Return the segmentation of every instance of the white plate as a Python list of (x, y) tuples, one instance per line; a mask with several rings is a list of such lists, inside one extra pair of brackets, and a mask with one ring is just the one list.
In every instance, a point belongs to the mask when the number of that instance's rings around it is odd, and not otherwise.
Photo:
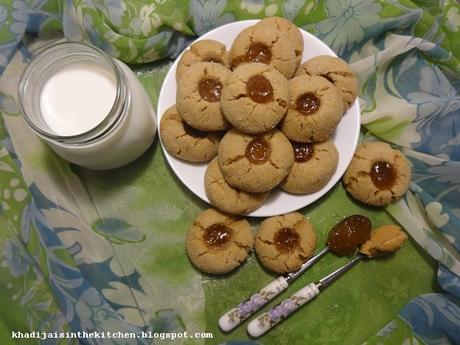
[[(327, 185), (318, 192), (306, 195), (295, 195), (284, 192), (279, 189), (275, 189), (267, 201), (258, 209), (248, 214), (249, 216), (264, 217), (277, 215), (295, 211), (312, 203), (329, 191), (339, 180), (345, 171), (356, 149), (360, 128), (360, 114), (357, 100), (343, 117), (337, 128), (333, 140), (339, 152), (339, 160), (337, 170)], [(209, 203), (204, 186), (204, 176), (207, 164), (194, 164), (185, 162), (170, 155), (161, 143), (165, 155), (170, 166), (176, 175), (188, 189), (203, 200)], [(157, 113), (159, 125), (164, 112), (176, 102), (176, 85), (175, 72), (180, 56), (174, 63), (166, 76), (160, 92)], [(197, 40), (210, 39), (219, 41), (230, 47), (238, 33), (249, 26), (254, 25), (259, 20), (247, 20), (232, 23), (219, 27), (202, 36)], [(317, 38), (305, 31), (301, 30), (304, 40), (305, 47), (303, 53), (302, 62), (318, 55), (337, 56), (329, 47)]]

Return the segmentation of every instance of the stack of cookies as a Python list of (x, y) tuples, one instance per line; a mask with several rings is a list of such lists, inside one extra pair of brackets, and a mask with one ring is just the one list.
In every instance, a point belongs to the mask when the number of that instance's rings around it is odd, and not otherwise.
[(202, 40), (195, 43), (181, 57), (176, 72), (177, 86), (176, 105), (168, 109), (163, 116), (160, 125), (161, 139), (168, 152), (176, 157), (192, 163), (209, 163), (204, 177), (207, 196), (212, 204), (226, 213), (241, 214), (252, 212), (264, 203), (272, 190), (278, 187), (291, 194), (307, 194), (317, 192), (325, 186), (335, 172), (338, 161), (338, 152), (331, 138), (342, 116), (355, 101), (358, 90), (356, 78), (347, 64), (339, 58), (328, 56), (317, 56), (301, 64), (304, 45), (302, 34), (295, 25), (283, 18), (273, 17), (262, 20), (239, 33), (228, 52), (222, 43), (211, 40)]

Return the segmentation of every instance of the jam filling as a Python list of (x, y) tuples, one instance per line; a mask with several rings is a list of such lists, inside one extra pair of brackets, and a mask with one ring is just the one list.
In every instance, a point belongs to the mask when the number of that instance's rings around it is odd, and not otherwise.
[(383, 190), (388, 190), (392, 188), (396, 180), (397, 175), (396, 171), (393, 166), (393, 165), (385, 161), (378, 161), (372, 164), (370, 176), (373, 183), (378, 189)]
[(247, 145), (245, 154), (248, 160), (252, 163), (257, 164), (261, 164), (265, 163), (268, 159), (271, 151), (270, 144), (261, 138), (254, 139)]
[(309, 115), (315, 113), (318, 109), (320, 105), (320, 100), (317, 98), (315, 94), (311, 93), (305, 93), (297, 98), (296, 103), (296, 110), (300, 112), (305, 115)]
[(353, 215), (344, 219), (336, 225), (329, 233), (327, 241), (327, 245), (330, 249), (333, 252), (340, 255), (350, 255), (355, 253), (359, 246), (360, 246), (365, 242), (370, 239), (371, 228), (372, 226), (371, 222), (366, 216), (358, 215)]
[(297, 232), (290, 228), (282, 228), (275, 234), (274, 238), (274, 242), (276, 247), (279, 251), (283, 253), (292, 252), (299, 244), (299, 236)]
[(314, 150), (314, 145), (311, 143), (306, 143), (292, 142), (292, 144), (294, 151), (294, 160), (297, 162), (301, 163), (306, 162), (313, 156)]
[(260, 63), (269, 64), (271, 60), (272, 55), (270, 47), (262, 43), (257, 42), (252, 44), (245, 50), (245, 54), (241, 56), (236, 57), (232, 62), (232, 68), (233, 68), (244, 62), (247, 63)]
[(245, 52), (245, 56), (247, 57), (247, 62), (252, 63), (258, 62), (260, 63), (269, 64), (272, 56), (270, 47), (262, 43), (257, 42), (252, 44), (247, 48)]
[(213, 249), (221, 249), (227, 246), (232, 236), (232, 230), (223, 223), (217, 223), (213, 224), (206, 228), (204, 233), (203, 238), (207, 246)]
[(250, 99), (258, 103), (265, 103), (273, 100), (274, 97), (273, 92), (273, 87), (268, 79), (261, 75), (256, 75), (249, 78), (246, 85), (246, 92)]
[(218, 102), (220, 99), (221, 92), (223, 86), (221, 82), (215, 79), (209, 78), (205, 78), (201, 80), (200, 81), (198, 87), (199, 95), (200, 93), (201, 98), (209, 102)]

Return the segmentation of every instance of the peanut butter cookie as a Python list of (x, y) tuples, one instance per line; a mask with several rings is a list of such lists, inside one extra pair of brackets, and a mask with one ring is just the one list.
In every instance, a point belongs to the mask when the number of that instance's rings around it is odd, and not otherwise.
[(247, 220), (233, 217), (220, 212), (214, 209), (209, 209), (204, 211), (194, 219), (193, 223), (188, 231), (186, 241), (186, 249), (191, 262), (199, 269), (204, 272), (211, 274), (224, 274), (233, 270), (244, 262), (252, 250), (254, 242), (254, 236), (250, 225)]
[(248, 213), (260, 207), (265, 201), (269, 195), (269, 192), (261, 193), (250, 193), (234, 188), (227, 183), (220, 169), (216, 158), (211, 161), (206, 170), (205, 177), (205, 191), (211, 203), (221, 211), (231, 214), (243, 214)]
[(285, 177), (288, 173), (294, 161), (293, 149), (288, 139), (279, 131), (275, 129), (261, 135), (257, 136), (241, 133), (234, 129), (230, 129), (222, 139), (218, 151), (218, 160), (220, 168), (225, 179), (232, 187), (253, 193), (260, 193), (268, 191), (277, 186)]
[(402, 197), (406, 192), (409, 186), (411, 179), (411, 171), (410, 164), (406, 157), (398, 150), (394, 149), (386, 143), (380, 142), (367, 142), (358, 147), (352, 160), (345, 173), (343, 180), (346, 190), (350, 193), (353, 198), (367, 204), (375, 206), (381, 206), (386, 205)]
[(293, 141), (302, 142), (319, 142), (327, 140), (332, 136), (342, 116), (343, 110), (343, 103), (340, 93), (336, 87), (325, 78), (318, 76), (299, 76), (288, 81), (289, 93), (288, 111), (281, 124), (280, 128), (285, 135)]
[(321, 76), (327, 79), (336, 86), (340, 92), (343, 99), (343, 109), (345, 113), (353, 104), (358, 94), (358, 84), (356, 76), (347, 63), (343, 60), (337, 57), (322, 55), (308, 60), (301, 65), (296, 72), (296, 76), (305, 75), (311, 75)]
[(295, 212), (284, 215), (268, 218), (262, 222), (256, 236), (255, 245), (256, 254), (261, 264), (269, 270), (279, 273), (285, 273), (298, 270), (303, 263), (312, 256), (316, 245), (316, 235), (313, 227), (307, 219), (300, 213)]
[(253, 134), (265, 132), (275, 127), (281, 121), (285, 114), (287, 109), (288, 93), (288, 83), (285, 77), (276, 70), (267, 65), (259, 63), (245, 64), (238, 67), (233, 71), (227, 80), (222, 91), (221, 100), (221, 108), (227, 120), (240, 131)]
[(222, 88), (231, 72), (225, 67), (219, 64), (211, 62), (200, 62), (194, 64), (187, 69), (178, 81), (177, 88), (176, 103), (177, 109), (183, 119), (192, 127), (204, 131), (216, 131), (228, 129), (229, 125), (221, 111), (220, 104), (220, 99)]
[(303, 37), (300, 31), (296, 25), (290, 21), (284, 18), (280, 17), (270, 17), (263, 19), (255, 25), (267, 25), (273, 27), (286, 34), (291, 43), (294, 48), (296, 57), (296, 64), (299, 65), (301, 61), (303, 53), (304, 47), (304, 42)]
[(206, 39), (204, 40), (200, 40), (192, 44), (189, 49), (184, 52), (181, 57), (178, 63), (176, 71), (176, 80), (178, 80), (189, 67), (194, 64), (198, 62), (213, 62), (218, 63), (228, 68), (229, 68), (229, 58), (228, 53), (224, 44), (214, 40)]
[(295, 49), (285, 33), (273, 27), (266, 25), (255, 25), (247, 28), (240, 32), (234, 41), (230, 51), (230, 65), (233, 68), (243, 63), (263, 63), (272, 66), (280, 72), (287, 78), (292, 77), (297, 67)]
[(189, 162), (200, 163), (209, 161), (216, 156), (221, 135), (220, 133), (212, 132), (203, 132), (195, 129), (186, 124), (177, 111), (176, 106), (169, 107), (162, 117), (160, 124), (160, 131), (161, 141), (169, 153), (176, 157)]
[(323, 188), (329, 181), (336, 170), (339, 156), (336, 148), (332, 140), (330, 140), (320, 143), (304, 143), (292, 142), (294, 153), (294, 162), (289, 174), (279, 186), (284, 190), (290, 193), (297, 194), (305, 194), (317, 192)]

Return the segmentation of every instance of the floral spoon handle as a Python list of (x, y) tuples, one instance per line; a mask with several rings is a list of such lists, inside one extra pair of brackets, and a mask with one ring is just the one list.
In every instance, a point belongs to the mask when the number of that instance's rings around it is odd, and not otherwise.
[(318, 295), (320, 291), (316, 283), (311, 283), (274, 307), (259, 316), (250, 322), (247, 327), (248, 334), (254, 337), (258, 337), (265, 333), (279, 323), (293, 312)]
[(220, 317), (218, 323), (221, 330), (227, 332), (233, 329), (266, 304), (282, 292), (287, 289), (289, 285), (285, 277), (281, 276), (267, 285), (258, 292), (253, 295), (245, 301), (241, 303), (236, 307), (230, 310)]
[(366, 257), (364, 254), (358, 254), (344, 265), (328, 275), (321, 279), (316, 283), (310, 283), (273, 308), (257, 317), (248, 324), (247, 329), (248, 333), (253, 337), (257, 337), (265, 333), (283, 320), (293, 312), (301, 307), (316, 296), (323, 290), (345, 273)]
[(245, 301), (241, 303), (236, 307), (230, 310), (221, 317), (218, 322), (219, 326), (223, 331), (227, 332), (235, 328), (250, 316), (289, 287), (290, 283), (301, 275), (331, 250), (327, 246), (304, 263), (299, 270), (277, 278)]

